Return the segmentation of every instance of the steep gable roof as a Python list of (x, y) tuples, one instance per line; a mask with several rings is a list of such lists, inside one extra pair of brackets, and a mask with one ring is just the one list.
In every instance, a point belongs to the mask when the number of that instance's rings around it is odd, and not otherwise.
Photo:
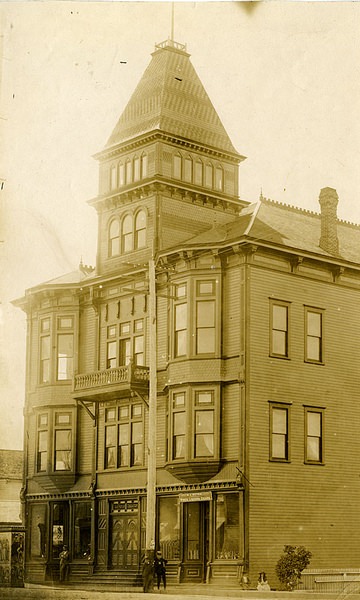
[(239, 155), (235, 149), (192, 64), (184, 46), (169, 40), (158, 45), (149, 64), (122, 114), (107, 143), (106, 148), (122, 143), (141, 135), (157, 130), (167, 133), (178, 138), (189, 139), (203, 146), (219, 149), (224, 152)]

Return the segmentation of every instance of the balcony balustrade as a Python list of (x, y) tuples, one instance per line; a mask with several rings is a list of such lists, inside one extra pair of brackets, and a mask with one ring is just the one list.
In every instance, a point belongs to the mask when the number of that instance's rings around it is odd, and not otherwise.
[(94, 401), (103, 401), (126, 396), (133, 392), (137, 392), (142, 394), (147, 393), (149, 384), (149, 368), (144, 366), (134, 365), (131, 363), (128, 365), (82, 374), (78, 374), (74, 376), (73, 385), (73, 398), (86, 399)]

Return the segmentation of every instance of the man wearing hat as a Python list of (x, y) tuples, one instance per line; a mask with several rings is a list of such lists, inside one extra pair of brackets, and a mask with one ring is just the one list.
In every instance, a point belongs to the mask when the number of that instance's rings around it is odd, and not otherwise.
[(156, 575), (157, 579), (157, 588), (160, 589), (161, 580), (162, 582), (163, 580), (164, 589), (165, 591), (166, 587), (166, 568), (167, 560), (162, 557), (162, 553), (159, 549), (156, 553), (154, 564), (154, 571)]

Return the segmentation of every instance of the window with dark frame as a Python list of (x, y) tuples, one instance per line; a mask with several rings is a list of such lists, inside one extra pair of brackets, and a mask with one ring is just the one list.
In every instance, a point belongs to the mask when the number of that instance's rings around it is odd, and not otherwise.
[(271, 300), (270, 303), (270, 355), (276, 357), (289, 357), (289, 304), (284, 302)]
[(323, 464), (324, 460), (324, 446), (323, 448), (324, 440), (323, 432), (324, 424), (324, 413), (323, 409), (318, 409), (310, 407), (305, 407), (305, 462), (309, 464)]
[(319, 309), (305, 307), (305, 362), (322, 363), (323, 361), (323, 311)]
[(205, 457), (210, 457), (214, 456), (214, 391), (203, 390), (205, 391), (195, 391), (195, 416), (194, 439), (194, 458)]
[(270, 460), (277, 461), (288, 461), (290, 457), (289, 454), (289, 407), (287, 406), (271, 404), (270, 407)]
[(74, 335), (73, 330), (74, 326), (72, 317), (60, 316), (62, 317), (58, 317), (57, 324), (57, 380), (60, 381), (69, 380), (73, 377), (74, 339)]
[(175, 286), (174, 320), (175, 337), (174, 342), (174, 357), (186, 356), (187, 352), (188, 327), (187, 290), (187, 284), (183, 283)]
[(197, 281), (196, 296), (196, 354), (206, 354), (215, 353), (216, 347), (216, 286), (214, 280), (205, 280), (203, 281)]
[(109, 257), (113, 257), (120, 254), (120, 225), (118, 219), (113, 219), (110, 224), (109, 229)]
[(37, 460), (36, 462), (37, 472), (47, 472), (48, 450), (48, 434), (49, 436), (48, 427), (48, 413), (40, 413), (37, 418)]
[(143, 466), (143, 408), (141, 404), (129, 404), (108, 408), (105, 412), (105, 469), (112, 469), (139, 466)]
[(55, 412), (54, 437), (54, 471), (72, 471), (72, 415), (68, 412)]
[(41, 319), (40, 326), (40, 383), (49, 383), (50, 379), (51, 341), (51, 329), (50, 331), (51, 322), (50, 318)]

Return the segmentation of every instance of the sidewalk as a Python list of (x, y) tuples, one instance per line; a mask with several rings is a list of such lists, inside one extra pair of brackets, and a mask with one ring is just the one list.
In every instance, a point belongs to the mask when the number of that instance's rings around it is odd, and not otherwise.
[[(150, 594), (152, 600), (165, 600), (165, 596), (170, 596), (172, 600), (178, 599), (193, 600), (213, 600), (214, 596), (220, 598), (237, 598), (243, 600), (341, 600), (349, 599), (360, 600), (360, 592), (352, 593), (353, 591), (336, 593), (318, 593), (306, 591), (280, 592), (282, 591), (259, 592), (255, 590), (243, 590), (220, 588), (204, 588), (200, 585), (185, 589), (178, 586), (171, 586), (165, 591), (161, 589), (160, 593), (156, 590)], [(145, 600), (146, 595), (142, 592), (125, 590), (117, 591), (108, 591), (103, 588), (91, 589), (57, 586), (50, 587), (33, 585), (22, 588), (0, 588), (0, 600)]]

